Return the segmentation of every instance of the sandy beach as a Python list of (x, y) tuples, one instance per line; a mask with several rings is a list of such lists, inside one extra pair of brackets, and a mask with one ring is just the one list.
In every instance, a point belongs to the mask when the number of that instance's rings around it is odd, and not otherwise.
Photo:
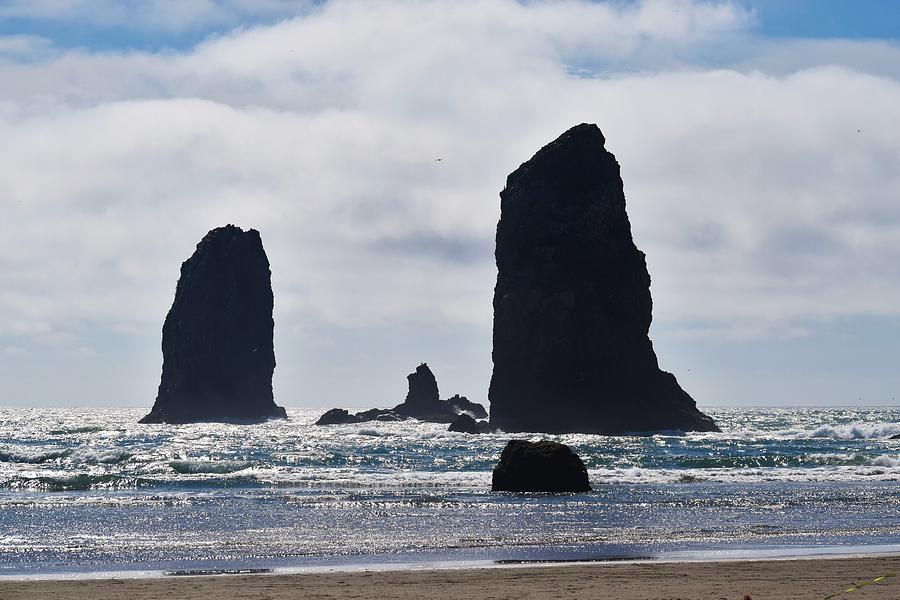
[[(320, 599), (418, 598), (468, 600), (543, 598), (592, 599), (736, 599), (751, 598), (808, 599), (829, 597), (858, 599), (871, 598), (900, 598), (900, 578), (891, 574), (900, 572), (900, 556), (801, 559), (756, 561), (603, 563), (497, 568), (342, 572), (303, 574), (277, 574), (104, 579), (0, 581), (0, 596), (3, 600), (66, 598), (72, 600), (122, 599), (141, 600), (172, 598), (204, 600), (210, 599), (273, 600), (301, 598)], [(854, 585), (865, 584), (886, 575), (881, 581), (850, 590)]]

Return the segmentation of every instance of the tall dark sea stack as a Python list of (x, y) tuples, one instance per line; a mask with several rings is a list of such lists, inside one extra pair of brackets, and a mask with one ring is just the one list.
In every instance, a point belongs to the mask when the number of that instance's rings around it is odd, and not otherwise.
[(193, 255), (182, 264), (174, 301), (164, 323), (162, 339), (163, 365), (161, 380), (155, 405), (141, 423), (185, 423), (203, 421), (256, 421), (270, 417), (285, 418), (285, 410), (274, 403), (272, 381), (275, 362), (273, 343), (273, 296), (269, 265), (258, 230), (245, 231), (232, 225), (211, 230), (197, 246)]
[(650, 280), (644, 255), (633, 243), (619, 168), (615, 157), (605, 149), (605, 138), (595, 124), (581, 124), (570, 129), (513, 172), (501, 194), (501, 214), (496, 237), (497, 281), (494, 298), (494, 369), (490, 387), (491, 425), (506, 431), (613, 433), (673, 430), (718, 431), (712, 419), (700, 412), (672, 374), (660, 370), (648, 333), (651, 322)]

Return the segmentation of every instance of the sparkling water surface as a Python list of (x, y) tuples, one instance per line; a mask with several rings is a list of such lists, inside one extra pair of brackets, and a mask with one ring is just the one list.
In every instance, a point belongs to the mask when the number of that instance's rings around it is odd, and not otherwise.
[[(632, 437), (453, 434), (442, 425), (413, 422), (314, 426), (323, 409), (289, 409), (290, 420), (251, 425), (205, 424), (174, 426), (137, 424), (143, 409), (0, 409), (0, 576), (107, 571), (302, 567), (457, 561), (549, 560), (728, 555), (761, 556), (900, 547), (900, 439), (900, 408), (707, 409), (725, 432)], [(490, 492), (490, 473), (505, 443), (512, 438), (555, 439), (571, 445), (588, 466), (593, 492), (573, 495), (518, 495)]]

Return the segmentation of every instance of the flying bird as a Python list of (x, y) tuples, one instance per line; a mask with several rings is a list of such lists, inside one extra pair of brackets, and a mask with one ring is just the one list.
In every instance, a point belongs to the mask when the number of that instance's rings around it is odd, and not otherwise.
[(439, 158), (435, 158), (435, 162), (442, 162), (443, 160), (443, 158), (437, 157)]

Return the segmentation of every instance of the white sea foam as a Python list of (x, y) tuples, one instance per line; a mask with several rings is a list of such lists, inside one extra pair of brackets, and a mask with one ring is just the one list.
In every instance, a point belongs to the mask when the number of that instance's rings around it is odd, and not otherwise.
[(900, 433), (900, 424), (893, 423), (889, 424), (855, 423), (843, 425), (824, 425), (809, 433), (808, 437), (813, 438), (820, 438), (843, 439), (849, 440), (854, 439), (878, 439), (889, 438)]
[(245, 470), (252, 467), (253, 463), (247, 461), (225, 460), (190, 460), (172, 460), (169, 464), (175, 472), (183, 474), (227, 474)]
[(889, 467), (900, 467), (900, 455), (879, 455), (872, 460), (872, 464), (876, 466)]
[(689, 439), (698, 441), (702, 440), (725, 439), (777, 440), (782, 439), (821, 439), (852, 440), (879, 439), (886, 440), (900, 433), (900, 423), (871, 423), (860, 422), (841, 424), (825, 424), (810, 428), (768, 430), (760, 429), (733, 429), (724, 431), (720, 433), (687, 433)]
[(58, 462), (69, 456), (72, 450), (66, 449), (40, 450), (16, 449), (0, 449), (0, 462), (31, 464), (41, 464), (45, 463)]
[(589, 469), (590, 481), (594, 484), (669, 484), (690, 482), (723, 483), (735, 484), (769, 482), (853, 482), (862, 480), (879, 481), (900, 481), (900, 461), (895, 457), (879, 457), (868, 465), (819, 467), (789, 468), (693, 469)]
[(69, 461), (78, 462), (100, 464), (116, 464), (128, 460), (134, 453), (124, 450), (83, 447), (75, 449), (68, 457)]

